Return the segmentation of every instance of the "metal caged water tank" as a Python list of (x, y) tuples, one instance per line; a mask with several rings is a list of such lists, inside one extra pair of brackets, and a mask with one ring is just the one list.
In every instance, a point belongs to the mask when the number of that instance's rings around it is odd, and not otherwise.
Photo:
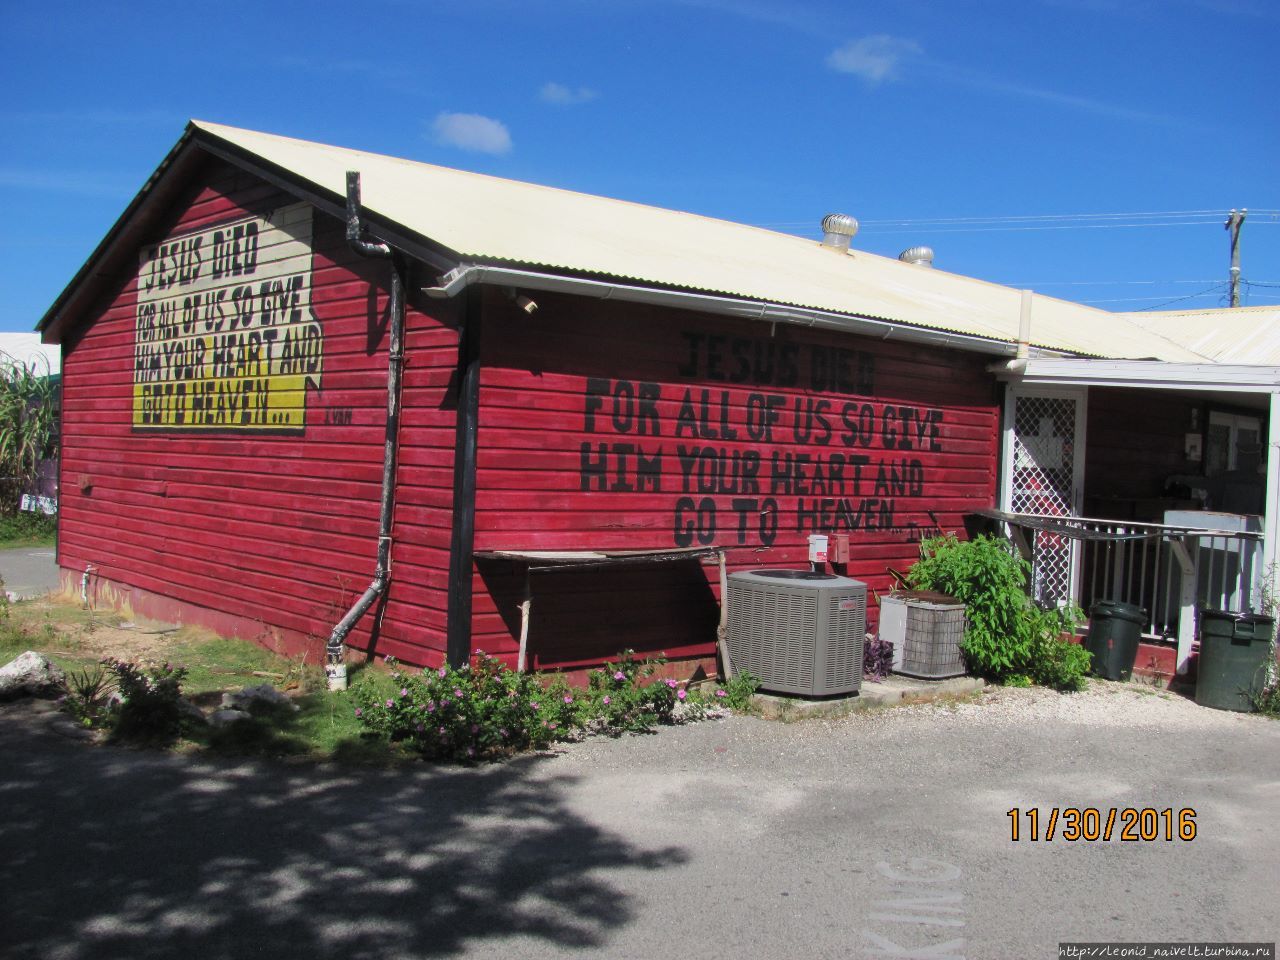
[(727, 646), (734, 671), (750, 673), (760, 680), (763, 690), (811, 697), (854, 693), (860, 689), (866, 622), (867, 584), (850, 578), (804, 570), (761, 570), (733, 573), (728, 578)]

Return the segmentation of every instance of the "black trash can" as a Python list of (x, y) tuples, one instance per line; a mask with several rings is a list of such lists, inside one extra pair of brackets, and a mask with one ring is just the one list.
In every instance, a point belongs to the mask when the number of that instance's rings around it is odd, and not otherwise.
[(1199, 658), (1197, 669), (1196, 703), (1218, 709), (1246, 712), (1254, 710), (1253, 697), (1260, 693), (1265, 682), (1271, 642), (1274, 631), (1274, 619), (1268, 616), (1241, 612), (1206, 610), (1201, 613)]
[(1092, 655), (1092, 672), (1096, 676), (1111, 680), (1129, 680), (1136, 660), (1142, 627), (1146, 620), (1146, 612), (1138, 606), (1118, 601), (1100, 600), (1093, 604), (1086, 647)]

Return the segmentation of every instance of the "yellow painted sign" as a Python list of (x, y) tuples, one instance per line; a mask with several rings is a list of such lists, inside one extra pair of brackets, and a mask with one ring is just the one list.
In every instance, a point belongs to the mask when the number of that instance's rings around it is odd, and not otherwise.
[(305, 427), (307, 384), (320, 388), (323, 357), (323, 332), (311, 309), (312, 265), (312, 208), (304, 202), (276, 209), (269, 216), (244, 218), (174, 237), (143, 249), (140, 254), (134, 352), (133, 426), (134, 430), (296, 432)]

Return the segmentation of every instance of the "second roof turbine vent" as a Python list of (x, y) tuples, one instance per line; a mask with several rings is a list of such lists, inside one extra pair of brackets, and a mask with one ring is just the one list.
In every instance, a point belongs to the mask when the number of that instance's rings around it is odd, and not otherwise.
[(841, 252), (848, 252), (851, 239), (858, 231), (858, 221), (853, 217), (845, 214), (831, 213), (824, 217), (822, 221), (822, 229), (824, 233), (822, 246)]
[(933, 266), (934, 252), (931, 247), (922, 245), (908, 248), (898, 255), (898, 259), (903, 262), (930, 268)]

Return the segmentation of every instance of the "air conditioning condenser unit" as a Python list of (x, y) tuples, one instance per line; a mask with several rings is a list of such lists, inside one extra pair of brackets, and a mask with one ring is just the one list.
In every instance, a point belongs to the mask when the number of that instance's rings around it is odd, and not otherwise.
[(850, 578), (804, 570), (761, 570), (732, 573), (728, 578), (727, 647), (734, 672), (749, 672), (760, 680), (763, 690), (809, 697), (855, 693), (860, 689), (866, 622), (867, 584)]

